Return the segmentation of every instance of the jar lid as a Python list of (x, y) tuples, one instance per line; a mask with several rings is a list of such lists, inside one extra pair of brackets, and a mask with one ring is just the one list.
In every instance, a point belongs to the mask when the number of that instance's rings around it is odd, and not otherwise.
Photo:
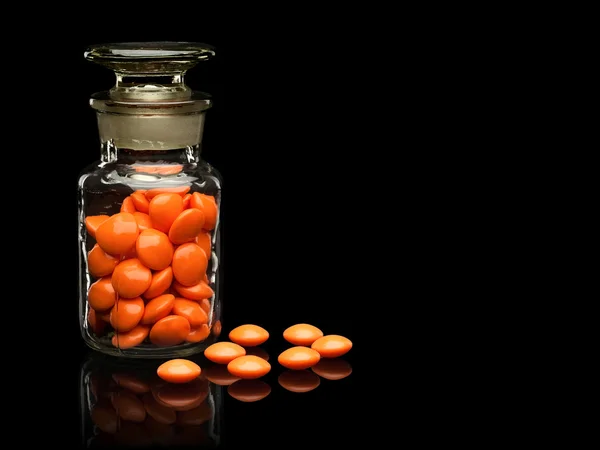
[(115, 101), (124, 102), (175, 102), (190, 99), (192, 95), (191, 89), (185, 85), (184, 76), (186, 72), (200, 62), (208, 60), (215, 55), (214, 48), (208, 44), (188, 42), (130, 42), (93, 45), (86, 49), (84, 56), (87, 60), (101, 65), (114, 71), (116, 75), (116, 84), (109, 92), (109, 97)]

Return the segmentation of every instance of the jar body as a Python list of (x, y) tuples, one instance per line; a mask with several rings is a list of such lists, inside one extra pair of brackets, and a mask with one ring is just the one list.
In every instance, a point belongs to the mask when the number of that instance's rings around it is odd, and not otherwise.
[(78, 185), (79, 241), (79, 318), (82, 337), (90, 348), (106, 354), (136, 358), (164, 358), (183, 357), (201, 352), (217, 338), (221, 329), (220, 274), (219, 264), (221, 251), (220, 228), (221, 178), (217, 171), (200, 157), (200, 145), (166, 150), (117, 148), (110, 140), (102, 143), (101, 159), (82, 171)]
[(98, 353), (94, 358), (89, 358), (81, 367), (79, 392), (82, 448), (181, 448), (218, 448), (220, 439), (223, 399), (222, 387), (209, 382), (202, 376), (185, 384), (169, 384), (159, 378), (156, 373), (157, 364), (141, 363), (107, 357)]

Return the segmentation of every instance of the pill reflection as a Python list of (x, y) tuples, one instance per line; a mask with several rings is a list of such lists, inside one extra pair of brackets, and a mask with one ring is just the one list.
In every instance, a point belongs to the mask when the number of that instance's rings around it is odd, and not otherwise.
[(244, 402), (254, 402), (259, 401), (267, 397), (271, 392), (271, 387), (264, 381), (256, 379), (248, 379), (246, 380), (242, 379), (231, 384), (227, 389), (229, 395), (239, 401)]
[(251, 355), (256, 356), (263, 359), (267, 361), (269, 361), (269, 354), (263, 349), (259, 347), (247, 347), (246, 349), (245, 347), (246, 353), (246, 355)]
[(227, 365), (222, 365), (216, 364), (206, 368), (203, 372), (207, 380), (217, 385), (224, 386), (228, 386), (240, 380), (240, 378), (233, 375), (227, 370)]
[(209, 382), (205, 375), (187, 383), (176, 384), (165, 382), (156, 375), (157, 363), (139, 364), (142, 369), (122, 368), (123, 364), (116, 363), (114, 369), (103, 360), (101, 364), (86, 365), (83, 369), (82, 399), (89, 426), (84, 426), (84, 441), (87, 448), (142, 448), (159, 447), (168, 448), (186, 446), (198, 448), (218, 446), (218, 400), (221, 396), (216, 392), (222, 388)]
[(314, 366), (310, 369), (320, 377), (329, 380), (339, 380), (348, 377), (352, 372), (352, 367), (347, 361), (337, 358), (331, 359), (322, 359)]
[(320, 384), (320, 378), (313, 372), (306, 370), (287, 370), (279, 375), (278, 382), (283, 388), (289, 391), (297, 393), (303, 393), (311, 391), (317, 388)]

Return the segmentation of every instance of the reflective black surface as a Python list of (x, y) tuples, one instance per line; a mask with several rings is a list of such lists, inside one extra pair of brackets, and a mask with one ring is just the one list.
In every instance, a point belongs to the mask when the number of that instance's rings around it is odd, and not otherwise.
[[(201, 376), (191, 382), (183, 384), (169, 384), (157, 376), (156, 369), (164, 360), (155, 361), (119, 359), (88, 351), (82, 360), (78, 379), (80, 448), (251, 448), (278, 443), (280, 447), (350, 442), (350, 431), (364, 413), (360, 403), (365, 402), (353, 382), (352, 350), (341, 358), (323, 359), (315, 366), (305, 370), (289, 370), (279, 364), (276, 357), (291, 345), (276, 335), (259, 347), (247, 348), (248, 353), (266, 359), (271, 365), (271, 371), (263, 377), (253, 380), (241, 380), (228, 373), (226, 365), (214, 364), (201, 355), (189, 358), (202, 368)], [(227, 340), (227, 328), (220, 339)]]

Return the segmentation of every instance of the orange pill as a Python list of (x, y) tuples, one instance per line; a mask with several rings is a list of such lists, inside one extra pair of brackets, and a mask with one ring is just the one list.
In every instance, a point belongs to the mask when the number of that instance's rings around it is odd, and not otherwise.
[(143, 300), (139, 297), (135, 298), (129, 299), (120, 298), (115, 304), (114, 308), (111, 310), (110, 321), (111, 326), (118, 332), (126, 332), (131, 330), (139, 324), (144, 314), (145, 306)]
[(159, 423), (162, 424), (169, 425), (174, 424), (177, 418), (176, 413), (173, 409), (158, 403), (154, 397), (150, 392), (142, 396), (142, 401), (145, 408), (147, 414)]
[(197, 343), (203, 341), (209, 337), (210, 333), (210, 329), (207, 324), (203, 324), (198, 327), (190, 329), (190, 332), (186, 338), (186, 342), (193, 343)]
[(182, 298), (175, 298), (173, 306), (173, 313), (188, 320), (192, 328), (200, 327), (200, 325), (208, 323), (208, 317), (207, 315), (197, 302)]
[(163, 347), (177, 345), (183, 343), (190, 332), (191, 326), (186, 318), (176, 315), (170, 315), (162, 319), (161, 319), (154, 324), (150, 332), (150, 341), (155, 345)]
[(320, 359), (320, 355), (317, 351), (307, 347), (300, 346), (296, 346), (283, 351), (278, 358), (278, 362), (283, 366), (289, 369), (296, 370), (301, 370), (309, 368), (318, 363)]
[(141, 232), (137, 238), (136, 247), (136, 253), (138, 258), (144, 266), (154, 270), (162, 270), (169, 266), (173, 258), (173, 247), (166, 233), (153, 229), (148, 229)]
[(152, 299), (166, 292), (171, 285), (173, 277), (172, 270), (170, 266), (162, 270), (155, 272), (152, 276), (152, 280), (149, 288), (144, 292), (143, 296), (148, 300)]
[(145, 192), (145, 196), (150, 201), (158, 195), (166, 193), (170, 193), (179, 195), (182, 197), (190, 191), (190, 186), (179, 186), (181, 187), (163, 188), (157, 188), (151, 189)]
[(201, 282), (208, 266), (208, 261), (204, 252), (197, 244), (189, 242), (181, 245), (174, 251), (172, 263), (173, 273), (175, 280), (182, 285), (190, 287)]
[(320, 378), (315, 373), (305, 370), (289, 370), (289, 371), (282, 372), (278, 378), (278, 383), (286, 390), (297, 393), (303, 393), (311, 391), (317, 388), (320, 384)]
[[(110, 314), (112, 310), (112, 308), (104, 312), (96, 312), (96, 316), (106, 323), (110, 323)], [(115, 297), (116, 299), (116, 295), (115, 293)]]
[(142, 264), (140, 260), (136, 258), (132, 258), (123, 261), (118, 264), (114, 270), (111, 279), (113, 287), (119, 296), (125, 298), (135, 298), (140, 296), (150, 287), (152, 280), (152, 274), (151, 270)]
[(338, 380), (348, 377), (352, 372), (352, 367), (348, 362), (337, 358), (331, 359), (322, 359), (314, 366), (310, 369), (315, 373), (322, 378), (330, 380)]
[(214, 295), (214, 291), (212, 289), (205, 281), (201, 281), (195, 285), (189, 286), (184, 286), (176, 281), (173, 283), (173, 287), (178, 294), (183, 297), (191, 300), (195, 300), (199, 301), (205, 299), (210, 299)]
[(199, 377), (201, 372), (200, 366), (190, 360), (184, 359), (172, 359), (160, 365), (157, 370), (157, 375), (162, 379), (170, 383), (180, 384), (189, 382)]
[(88, 302), (91, 307), (98, 312), (103, 312), (112, 308), (116, 301), (116, 294), (111, 282), (111, 277), (105, 277), (98, 280), (91, 285), (88, 291)]
[(154, 298), (145, 305), (144, 313), (140, 323), (147, 325), (154, 324), (159, 320), (169, 315), (173, 307), (175, 297), (170, 294), (164, 294)]
[(103, 251), (97, 243), (88, 254), (88, 268), (90, 275), (96, 278), (100, 278), (111, 274), (118, 263), (119, 260)]
[(106, 221), (110, 218), (108, 215), (95, 215), (93, 216), (87, 216), (85, 219), (85, 224), (87, 232), (89, 233), (91, 237), (95, 238), (96, 231), (100, 225)]
[(237, 358), (228, 363), (227, 370), (233, 375), (243, 379), (254, 379), (259, 378), (267, 374), (271, 369), (271, 365), (263, 359), (252, 355), (245, 355)]
[(106, 323), (99, 318), (96, 314), (95, 310), (93, 308), (89, 308), (88, 315), (88, 324), (90, 329), (97, 335), (101, 335), (106, 327)]
[(187, 209), (181, 212), (173, 222), (169, 230), (168, 237), (173, 244), (179, 245), (188, 242), (195, 241), (198, 235), (202, 230), (204, 223), (204, 216), (203, 212), (195, 208)]
[(320, 354), (322, 358), (335, 358), (346, 354), (352, 347), (352, 342), (344, 336), (336, 335), (327, 335), (316, 340), (310, 347), (315, 350)]
[(132, 392), (136, 394), (142, 394), (150, 391), (150, 386), (144, 381), (135, 375), (130, 373), (116, 373), (112, 375), (112, 379), (114, 380), (117, 385)]
[(251, 324), (245, 324), (237, 327), (230, 331), (229, 335), (229, 339), (233, 342), (246, 347), (250, 347), (259, 345), (265, 342), (269, 337), (269, 333), (263, 328), (259, 326)]
[(152, 226), (149, 215), (146, 213), (138, 212), (134, 212), (133, 214), (135, 218), (138, 225), (138, 228), (141, 232), (148, 229), (152, 228)]
[(218, 342), (211, 345), (204, 350), (204, 356), (211, 361), (220, 364), (227, 364), (239, 357), (246, 355), (246, 350), (239, 345), (231, 342)]
[(235, 382), (240, 380), (240, 378), (230, 374), (225, 365), (220, 365), (212, 365), (206, 368), (203, 372), (208, 380), (212, 383), (222, 386), (229, 386)]
[(182, 199), (183, 201), (183, 205), (184, 209), (190, 208), (189, 207), (191, 196), (191, 195), (192, 194), (188, 193), (184, 195)]
[(137, 423), (140, 423), (144, 421), (146, 417), (146, 411), (142, 402), (142, 401), (131, 392), (124, 390), (114, 394), (112, 397), (112, 404), (119, 416), (124, 420)]
[(139, 234), (138, 226), (135, 217), (132, 213), (125, 212), (115, 214), (98, 226), (95, 234), (97, 242), (105, 252), (114, 256), (123, 254), (133, 247)]
[(179, 195), (171, 193), (160, 193), (151, 199), (149, 206), (149, 216), (154, 228), (167, 234), (174, 221), (183, 210), (183, 204), (182, 197)]
[(205, 220), (203, 228), (208, 231), (213, 230), (216, 226), (218, 214), (218, 210), (216, 202), (214, 197), (196, 192), (192, 194), (190, 201), (190, 207), (195, 208), (201, 210), (204, 214)]
[(211, 236), (210, 232), (205, 231), (201, 231), (196, 237), (196, 242), (204, 251), (208, 259), (210, 259), (211, 255), (212, 243)]
[(145, 192), (139, 191), (135, 191), (130, 197), (137, 212), (148, 214), (149, 210), (149, 202), (145, 195)]
[(262, 380), (246, 380), (242, 379), (230, 385), (227, 390), (229, 395), (239, 401), (244, 402), (254, 402), (259, 401), (267, 397), (271, 392), (270, 386)]
[(132, 199), (128, 195), (123, 201), (120, 210), (120, 212), (126, 212), (131, 213), (133, 214), (136, 210)]
[(132, 248), (125, 252), (121, 255), (121, 261), (128, 259), (136, 258), (137, 257), (135, 245)]
[(209, 316), (211, 308), (211, 304), (209, 299), (205, 298), (199, 301), (200, 306), (204, 311), (207, 315), (207, 317)]
[(219, 337), (221, 333), (222, 329), (222, 325), (220, 320), (217, 320), (212, 327), (212, 332), (215, 337)]
[(115, 334), (112, 338), (111, 342), (113, 346), (122, 349), (126, 349), (134, 347), (141, 344), (145, 340), (148, 335), (150, 330), (150, 326), (139, 325), (129, 331), (124, 333), (122, 332), (115, 333)]
[(323, 332), (318, 328), (312, 325), (302, 323), (291, 326), (282, 333), (285, 340), (294, 345), (301, 346), (310, 346), (315, 341), (323, 336)]

